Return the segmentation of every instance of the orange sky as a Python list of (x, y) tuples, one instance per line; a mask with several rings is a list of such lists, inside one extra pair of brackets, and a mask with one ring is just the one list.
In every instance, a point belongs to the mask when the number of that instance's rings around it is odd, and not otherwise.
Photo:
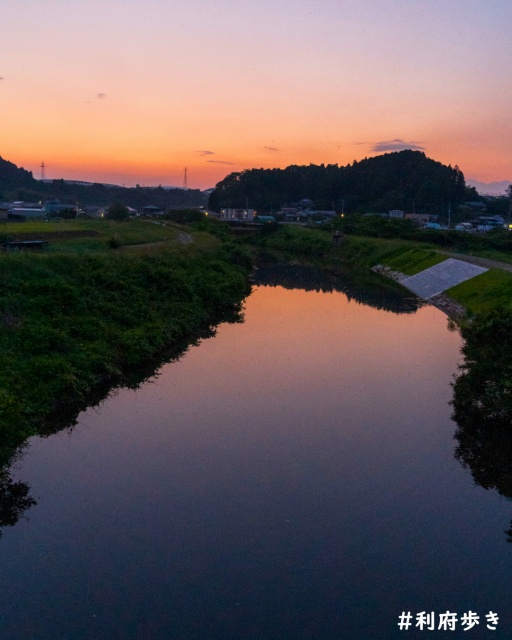
[(208, 188), (231, 172), (253, 167), (284, 167), (290, 164), (329, 163), (343, 164), (388, 150), (419, 147), (435, 160), (460, 166), (466, 176), (483, 181), (512, 180), (510, 105), (512, 101), (512, 83), (507, 81), (512, 50), (509, 28), (512, 17), (512, 4), (504, 0), (462, 4), (457, 0), (347, 0), (305, 0), (249, 3), (242, 0), (190, 0), (181, 6), (159, 0), (87, 0), (55, 0), (47, 4), (21, 0), (4, 9), (0, 34), (0, 103), (2, 107), (0, 156), (40, 175), (39, 165), (45, 161), (47, 178), (61, 177), (119, 183), (181, 185), (186, 165), (189, 187)]

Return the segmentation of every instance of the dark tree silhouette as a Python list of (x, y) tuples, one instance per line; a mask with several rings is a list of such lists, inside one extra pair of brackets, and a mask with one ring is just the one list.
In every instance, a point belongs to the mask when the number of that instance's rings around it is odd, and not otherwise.
[(1, 535), (1, 528), (8, 526), (14, 526), (23, 515), (25, 511), (37, 503), (29, 494), (30, 488), (25, 482), (14, 482), (9, 473), (8, 469), (4, 469), (0, 471), (0, 537)]
[[(455, 454), (457, 460), (470, 471), (476, 483), (488, 490), (493, 488), (509, 500), (512, 496), (512, 311), (505, 309), (496, 309), (462, 328), (461, 332), (466, 341), (462, 350), (465, 358), (460, 374), (454, 382), (453, 409), (453, 418), (458, 425), (455, 435), (458, 442)], [(511, 528), (506, 532), (510, 539), (512, 533)]]

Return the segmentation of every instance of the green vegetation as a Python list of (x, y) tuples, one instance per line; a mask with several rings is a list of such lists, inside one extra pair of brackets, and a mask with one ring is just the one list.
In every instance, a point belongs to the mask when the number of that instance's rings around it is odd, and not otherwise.
[(456, 286), (446, 291), (446, 294), (464, 306), (472, 315), (477, 314), (485, 314), (499, 307), (508, 308), (512, 308), (512, 273), (495, 269), (490, 270)]
[(399, 271), (407, 275), (413, 275), (442, 262), (446, 260), (446, 256), (439, 254), (432, 250), (413, 248), (409, 249), (402, 247), (393, 252), (385, 256), (385, 264), (394, 270)]
[[(333, 256), (348, 266), (367, 269), (377, 264), (383, 264), (401, 272), (400, 266), (410, 269), (405, 274), (414, 269), (415, 265), (421, 263), (425, 264), (430, 260), (434, 260), (433, 255), (437, 255), (428, 245), (424, 247), (416, 243), (395, 239), (364, 238), (345, 235), (341, 249), (332, 251)], [(402, 260), (401, 255), (406, 255)]]
[(329, 235), (321, 231), (294, 226), (286, 226), (270, 225), (263, 228), (258, 244), (261, 249), (272, 252), (281, 252), (289, 256), (301, 256), (316, 257), (320, 258), (326, 255), (330, 248), (331, 241)]
[[(203, 237), (199, 234), (196, 242), (184, 245), (166, 243), (156, 251), (130, 250), (110, 251), (104, 241), (102, 250), (87, 252), (70, 250), (65, 240), (59, 251), (35, 254), (8, 252), (0, 255), (0, 277), (4, 284), (0, 293), (0, 441), (4, 448), (12, 448), (42, 428), (47, 417), (64, 408), (85, 401), (101, 385), (125, 382), (132, 370), (139, 368), (172, 345), (176, 345), (229, 309), (237, 309), (247, 290), (247, 259), (229, 245), (225, 246), (210, 237)], [(125, 240), (140, 226), (138, 222), (117, 225), (120, 237)], [(110, 224), (106, 222), (101, 239), (111, 235)], [(143, 228), (152, 229), (153, 225), (146, 224)]]
[(106, 216), (107, 219), (112, 220), (120, 221), (124, 221), (128, 220), (129, 216), (130, 216), (128, 207), (120, 203), (113, 203), (108, 209)]
[(123, 247), (166, 242), (170, 245), (179, 244), (179, 234), (180, 228), (168, 222), (160, 222), (137, 218), (126, 223), (121, 223), (113, 220), (95, 219), (77, 219), (69, 221), (55, 222), (33, 221), (22, 223), (11, 223), (0, 225), (0, 237), (2, 241), (11, 240), (37, 239), (48, 240), (49, 244), (46, 251), (53, 253), (104, 251), (112, 237), (116, 236)]
[(345, 234), (377, 238), (394, 238), (430, 244), (439, 248), (456, 252), (482, 255), (486, 253), (500, 254), (508, 257), (508, 261), (511, 261), (512, 251), (512, 233), (504, 229), (499, 229), (483, 234), (478, 234), (448, 230), (421, 229), (411, 220), (394, 219), (377, 216), (359, 216), (355, 215), (344, 218), (341, 225)]
[(205, 214), (202, 210), (186, 208), (168, 212), (164, 217), (166, 219), (179, 224), (189, 224), (199, 222), (205, 218)]

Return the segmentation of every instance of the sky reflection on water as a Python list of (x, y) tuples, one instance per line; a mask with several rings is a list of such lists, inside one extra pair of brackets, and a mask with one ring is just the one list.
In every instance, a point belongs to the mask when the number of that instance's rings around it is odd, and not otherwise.
[[(217, 336), (191, 349), (181, 361), (164, 366), (159, 376), (138, 390), (120, 390), (98, 408), (84, 412), (75, 431), (33, 441), (17, 474), (30, 484), (39, 504), (0, 541), (2, 593), (0, 616), (7, 640), (70, 638), (77, 639), (283, 640), (423, 637), (428, 631), (397, 632), (398, 614), (403, 610), (498, 612), (501, 620), (493, 637), (510, 638), (511, 612), (509, 601), (512, 550), (503, 532), (510, 519), (511, 506), (495, 492), (485, 492), (453, 458), (455, 425), (450, 420), (451, 381), (459, 360), (460, 336), (448, 332), (446, 318), (435, 308), (423, 307), (415, 313), (399, 314), (370, 307), (335, 291), (329, 293), (261, 286), (246, 301), (245, 324), (221, 325)], [(470, 638), (489, 637), (485, 627), (467, 632)]]

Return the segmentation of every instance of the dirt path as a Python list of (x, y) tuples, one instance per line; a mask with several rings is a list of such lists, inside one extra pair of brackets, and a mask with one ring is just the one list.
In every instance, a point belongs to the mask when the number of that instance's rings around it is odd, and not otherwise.
[[(123, 246), (122, 249), (126, 250), (135, 249), (139, 250), (148, 251), (172, 244), (176, 240), (163, 240), (165, 241), (160, 241), (148, 243), (134, 244)], [(177, 240), (181, 244), (185, 245), (193, 243), (194, 241), (193, 237), (189, 234), (184, 232), (179, 232)]]
[(456, 259), (481, 266), (487, 268), (492, 268), (499, 269), (507, 271), (512, 272), (512, 264), (501, 262), (496, 261), (481, 257), (442, 251), (438, 251), (439, 254)]
[(193, 238), (190, 234), (183, 232), (179, 232), (179, 242), (182, 244), (189, 244), (194, 242)]

